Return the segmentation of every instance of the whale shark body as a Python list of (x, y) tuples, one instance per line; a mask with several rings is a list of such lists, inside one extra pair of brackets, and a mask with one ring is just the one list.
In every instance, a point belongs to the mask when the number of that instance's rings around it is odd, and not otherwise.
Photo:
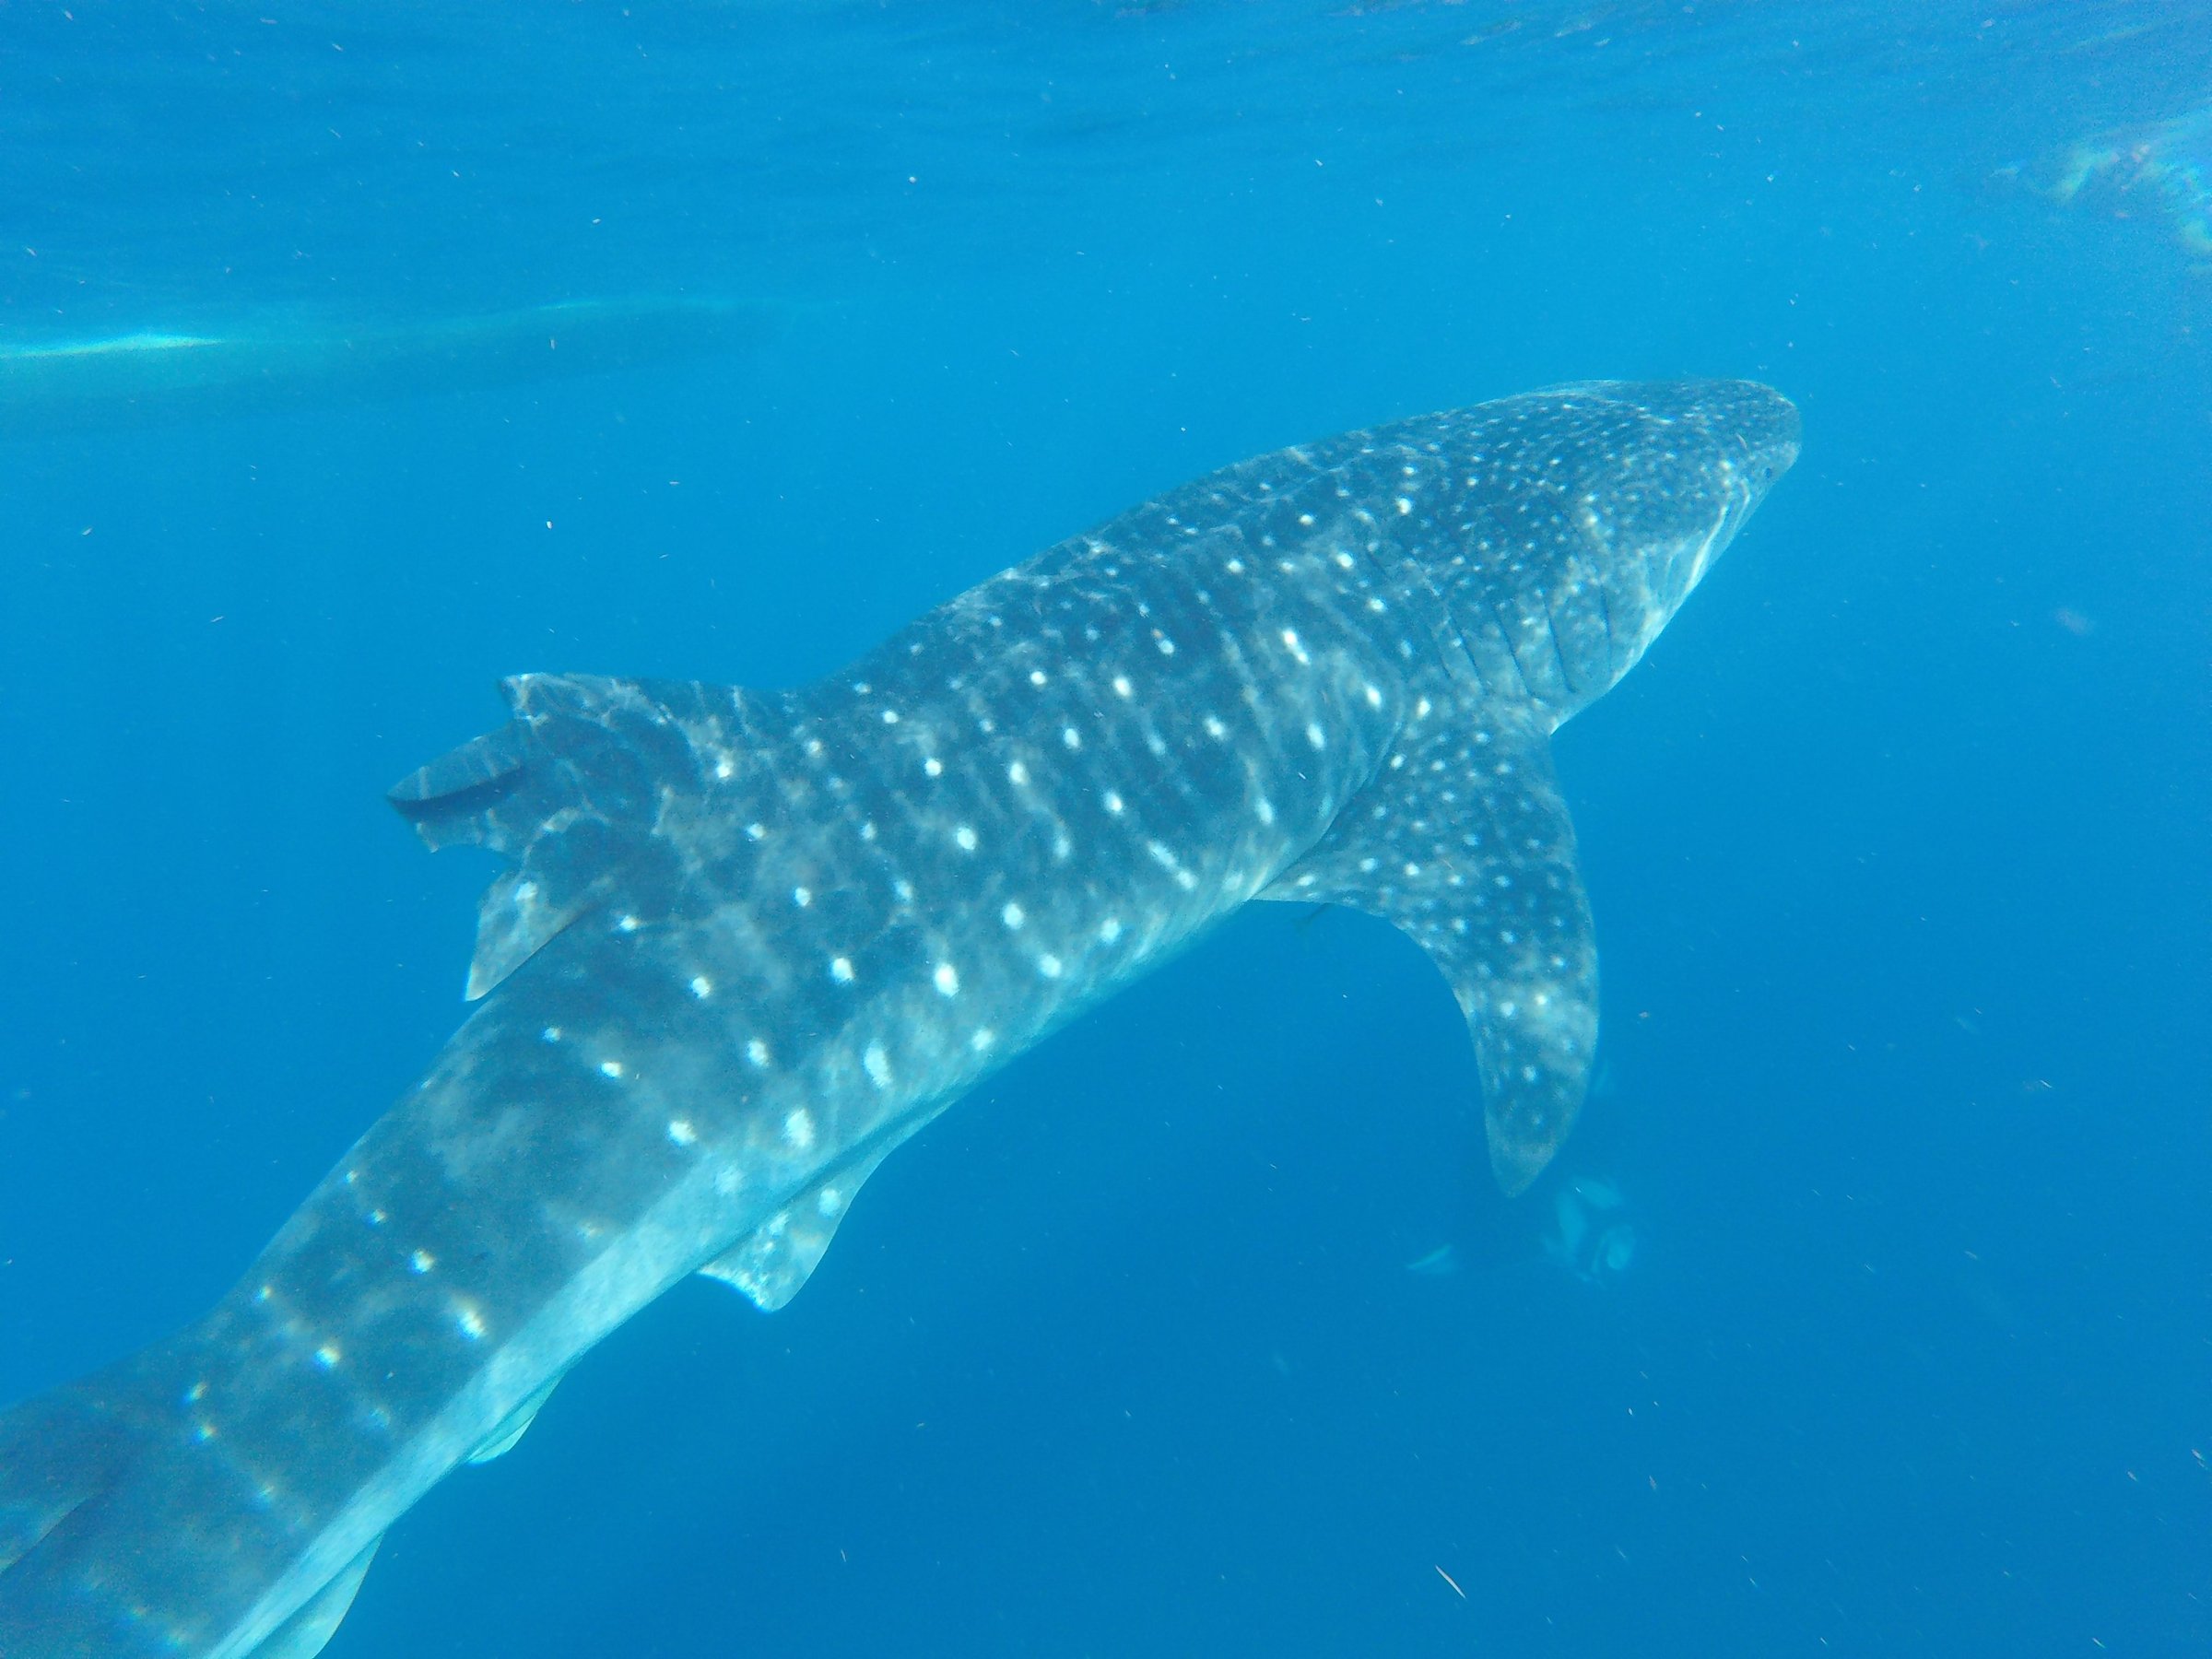
[(239, 322), (0, 341), (0, 438), (32, 438), (271, 411), (354, 404), (630, 370), (672, 358), (696, 358), (759, 342), (780, 326), (781, 310), (764, 302), (676, 296), (582, 299), (523, 308), (409, 320), (346, 319), (309, 312), (255, 316)]
[(1508, 1191), (1526, 1186), (1567, 1134), (1583, 1098), (1596, 1031), (1596, 953), (1547, 738), (1633, 665), (1798, 452), (1796, 411), (1762, 385), (1712, 382), (1566, 385), (1288, 450), (1218, 472), (1060, 545), (921, 618), (846, 671), (796, 692), (548, 674), (506, 681), (511, 721), (405, 779), (391, 798), (431, 846), (482, 844), (507, 861), (485, 897), (466, 991), (480, 1002), (417, 1087), (359, 1140), (211, 1313), (170, 1340), (0, 1416), (0, 1651), (13, 1659), (308, 1659), (337, 1627), (386, 1529), (449, 1470), (506, 1451), (571, 1364), (685, 1275), (709, 1273), (772, 1311), (803, 1287), (860, 1187), (886, 1155), (993, 1069), (1255, 899), (1338, 903), (1394, 923), (1430, 954), (1470, 1022), (1492, 1166)]

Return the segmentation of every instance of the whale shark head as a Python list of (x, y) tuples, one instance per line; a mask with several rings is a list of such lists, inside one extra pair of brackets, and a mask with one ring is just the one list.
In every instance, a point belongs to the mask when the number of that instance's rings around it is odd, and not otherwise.
[(1633, 666), (1799, 453), (1801, 425), (1795, 406), (1769, 388), (1748, 381), (1595, 382), (1571, 383), (1477, 412), (1485, 418), (1461, 429), (1450, 458), (1463, 474), (1468, 504), (1424, 550), (1429, 575), (1444, 595), (1478, 673), (1551, 708), (1559, 721), (1587, 706)]

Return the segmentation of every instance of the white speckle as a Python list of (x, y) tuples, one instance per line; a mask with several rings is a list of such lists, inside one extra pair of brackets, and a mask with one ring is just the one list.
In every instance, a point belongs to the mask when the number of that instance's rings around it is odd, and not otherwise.
[(826, 1218), (833, 1218), (839, 1215), (844, 1206), (845, 1198), (841, 1189), (834, 1186), (826, 1186), (820, 1191), (817, 1200), (818, 1213)]
[(864, 1067), (872, 1083), (879, 1089), (888, 1088), (891, 1081), (891, 1073), (885, 1049), (879, 1044), (869, 1044), (864, 1053), (863, 1060)]
[(387, 1212), (379, 1206), (368, 1212), (366, 1218), (370, 1226), (382, 1227), (388, 1219)]
[(811, 890), (803, 885), (794, 887), (792, 893), (793, 901), (797, 907), (805, 908), (810, 905), (812, 897)]
[[(785, 1142), (797, 1150), (806, 1151), (815, 1144), (816, 1131), (812, 1116), (804, 1107), (794, 1111), (786, 1116), (782, 1125), (782, 1136)], [(880, 1049), (871, 1048), (871, 1054), (880, 1057)]]
[(689, 982), (689, 988), (694, 997), (704, 1001), (712, 994), (713, 984), (711, 979), (704, 975), (693, 976)]
[(1317, 750), (1325, 748), (1325, 735), (1318, 724), (1309, 723), (1306, 728), (1305, 735), (1311, 746)]
[(853, 970), (850, 959), (842, 956), (832, 959), (830, 967), (830, 972), (832, 979), (840, 983), (851, 983), (853, 978)]
[(1124, 804), (1122, 797), (1115, 791), (1106, 791), (1103, 796), (1103, 803), (1107, 810), (1112, 814), (1119, 814), (1124, 811)]
[(626, 914), (618, 919), (617, 925), (619, 931), (625, 934), (634, 933), (640, 925), (638, 918), (633, 914)]
[(1032, 670), (1029, 676), (1030, 683), (1035, 687), (1041, 687), (1047, 684), (1048, 677), (1042, 670)]
[(1415, 714), (1417, 719), (1425, 719), (1431, 713), (1433, 706), (1430, 699), (1422, 697), (1416, 702)]
[(1408, 862), (1403, 867), (1405, 876), (1410, 878), (1418, 878), (1422, 868), (1418, 863)]
[(1062, 959), (1055, 955), (1048, 953), (1040, 956), (1037, 959), (1037, 966), (1041, 975), (1048, 979), (1057, 979), (1063, 971)]
[(948, 997), (956, 995), (959, 988), (959, 979), (957, 970), (952, 964), (942, 962), (936, 965), (933, 974), (933, 982), (939, 994)]
[(1116, 694), (1124, 699), (1133, 697), (1133, 685), (1125, 676), (1117, 675), (1112, 678), (1112, 685)]
[(1161, 654), (1171, 656), (1175, 653), (1175, 645), (1171, 640), (1162, 637), (1156, 641), (1158, 649)]
[(982, 1028), (973, 1032), (970, 1040), (971, 1049), (978, 1053), (988, 1052), (995, 1043), (995, 1033), (988, 1028)]
[(411, 1253), (409, 1259), (410, 1269), (417, 1275), (428, 1274), (436, 1265), (436, 1258), (432, 1253), (418, 1248)]
[(668, 1123), (665, 1133), (670, 1142), (679, 1147), (688, 1147), (695, 1144), (698, 1138), (695, 1127), (688, 1119), (675, 1119)]
[(1225, 570), (1231, 574), (1242, 574), (1246, 569), (1241, 559), (1230, 558), (1225, 564)]
[(1413, 502), (1408, 499), (1402, 496), (1395, 499), (1395, 506), (1400, 515), (1409, 515), (1413, 510)]
[(1342, 569), (1348, 570), (1352, 569), (1356, 562), (1352, 556), (1339, 548), (1334, 555), (1335, 562)]
[(734, 775), (735, 770), (734, 762), (728, 756), (719, 758), (714, 768), (714, 775), (718, 781), (727, 782)]
[(902, 904), (911, 902), (913, 897), (913, 889), (911, 883), (902, 877), (894, 880), (893, 888), (895, 896)]
[(1380, 689), (1371, 684), (1363, 686), (1364, 696), (1371, 708), (1381, 708), (1383, 700)]
[(1082, 746), (1082, 739), (1078, 731), (1071, 725), (1063, 729), (1062, 736), (1064, 744), (1069, 750), (1079, 750)]
[(978, 842), (976, 833), (971, 826), (961, 825), (956, 828), (954, 840), (963, 851), (972, 852), (976, 849)]
[(1314, 516), (1311, 513), (1300, 513), (1298, 517), (1298, 523), (1304, 527), (1312, 527), (1315, 522)]
[(335, 1368), (341, 1357), (340, 1349), (335, 1345), (326, 1343), (315, 1349), (314, 1359), (318, 1366), (326, 1371)]
[(1108, 917), (1100, 924), (1098, 930), (1098, 936), (1102, 943), (1113, 944), (1122, 936), (1124, 926), (1120, 920), (1114, 917)]
[(770, 1064), (771, 1051), (764, 1041), (757, 1038), (748, 1041), (746, 1046), (747, 1060), (756, 1067), (765, 1068)]
[(857, 695), (867, 696), (871, 690), (871, 687), (868, 682), (863, 681), (853, 683), (853, 689)]
[(1064, 831), (1055, 834), (1053, 848), (1053, 853), (1055, 860), (1065, 861), (1072, 853), (1072, 842)]
[(900, 716), (896, 711), (888, 709), (882, 712), (881, 718), (884, 724), (894, 725), (900, 723)]
[(747, 824), (745, 832), (749, 840), (758, 841), (764, 838), (765, 831), (764, 827), (759, 822)]
[(1001, 914), (1003, 923), (1008, 929), (1018, 929), (1022, 926), (1026, 918), (1024, 910), (1018, 903), (1010, 901), (1004, 906)]
[(609, 1060), (600, 1063), (599, 1070), (609, 1078), (620, 1078), (624, 1074), (624, 1065), (618, 1061)]
[(1227, 727), (1218, 717), (1208, 714), (1204, 721), (1204, 727), (1208, 736), (1218, 740), (1227, 735)]
[(1502, 1018), (1510, 1019), (1516, 1017), (1518, 1010), (1518, 1006), (1516, 1003), (1510, 1001), (1500, 1004), (1499, 1012)]
[(535, 900), (539, 893), (538, 884), (533, 880), (525, 880), (517, 884), (513, 894), (518, 903), (526, 905)]
[(1276, 818), (1276, 811), (1270, 800), (1262, 796), (1255, 804), (1255, 814), (1262, 824), (1272, 824)]
[(1010, 781), (1018, 786), (1026, 786), (1030, 781), (1030, 774), (1025, 765), (1018, 760), (1009, 765), (1007, 769), (1007, 775)]
[(487, 1327), (482, 1316), (473, 1305), (462, 1303), (456, 1313), (456, 1322), (463, 1333), (472, 1340), (480, 1339), (485, 1334)]
[(1305, 665), (1310, 664), (1310, 658), (1300, 644), (1297, 632), (1290, 629), (1286, 629), (1281, 631), (1281, 640), (1299, 664)]
[(941, 761), (933, 756), (924, 759), (924, 768), (925, 774), (933, 779), (941, 776), (944, 769)]
[(1197, 884), (1197, 877), (1186, 868), (1178, 868), (1174, 873), (1174, 877), (1179, 886), (1185, 891), (1194, 890)]

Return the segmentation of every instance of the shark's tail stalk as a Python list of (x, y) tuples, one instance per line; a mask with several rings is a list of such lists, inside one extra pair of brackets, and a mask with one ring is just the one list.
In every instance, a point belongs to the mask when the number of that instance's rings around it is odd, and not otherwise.
[[(177, 1520), (165, 1498), (171, 1458), (193, 1430), (158, 1362), (147, 1362), (155, 1350), (0, 1411), (0, 1653), (6, 1659), (73, 1659), (81, 1654), (158, 1656), (207, 1652), (212, 1632), (170, 1627), (108, 1570), (117, 1531), (140, 1530), (153, 1515)], [(381, 1539), (372, 1541), (270, 1631), (237, 1653), (237, 1659), (315, 1659), (347, 1613)], [(210, 1540), (209, 1571), (221, 1571), (220, 1546)]]

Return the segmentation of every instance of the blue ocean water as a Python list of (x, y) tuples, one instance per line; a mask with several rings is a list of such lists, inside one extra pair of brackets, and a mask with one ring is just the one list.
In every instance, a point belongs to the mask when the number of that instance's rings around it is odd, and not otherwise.
[[(736, 301), (773, 324), (595, 374), (472, 380), (465, 350), (418, 387), (247, 383), (181, 409), (112, 407), (1, 437), (0, 1401), (33, 1394), (162, 1335), (204, 1310), (453, 1028), (483, 862), (425, 857), (378, 793), (500, 715), (494, 678), (535, 667), (789, 685), (828, 671), (913, 614), (1048, 543), (1213, 466), (1304, 438), (1577, 377), (1747, 374), (1801, 405), (1806, 454), (1641, 668), (1559, 740), (1606, 969), (1604, 1078), (1558, 1173), (1510, 1211), (1482, 1186), (1474, 1069), (1448, 993), (1412, 945), (1352, 915), (1260, 909), (993, 1080), (885, 1165), (806, 1293), (770, 1318), (712, 1284), (680, 1287), (578, 1368), (514, 1455), (448, 1481), (392, 1533), (331, 1655), (862, 1653), (2202, 1653), (2212, 1641), (2211, 1098), (2212, 523), (2212, 18), (2171, 3), (946, 4), (0, 6), (0, 408), (37, 408), (22, 355), (60, 339), (393, 328), (582, 300)], [(1570, 1177), (1618, 1190), (1636, 1258), (1590, 1284), (1534, 1247)], [(1453, 1239), (1458, 1272), (1406, 1271)]]

